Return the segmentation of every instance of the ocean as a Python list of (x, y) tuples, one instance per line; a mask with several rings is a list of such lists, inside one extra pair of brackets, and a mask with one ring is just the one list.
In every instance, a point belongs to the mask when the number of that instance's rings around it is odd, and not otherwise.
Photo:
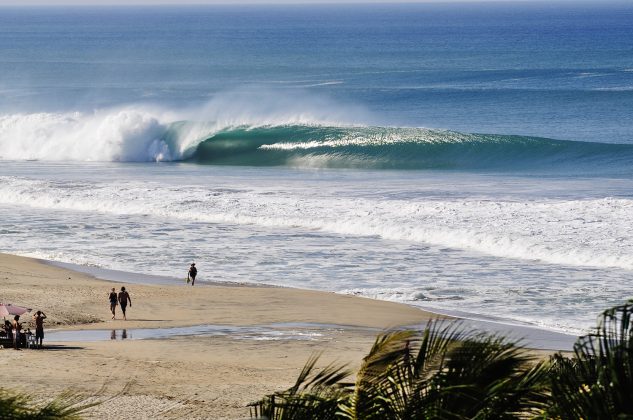
[(270, 284), (324, 290), (407, 303), (442, 313), (579, 334), (589, 331), (601, 311), (633, 296), (633, 5), (629, 2), (560, 3), (521, 3), (140, 7), (1, 7), (0, 17), (0, 251), (87, 266), (166, 276), (183, 283), (190, 261), (197, 262), (200, 282), (228, 281)]

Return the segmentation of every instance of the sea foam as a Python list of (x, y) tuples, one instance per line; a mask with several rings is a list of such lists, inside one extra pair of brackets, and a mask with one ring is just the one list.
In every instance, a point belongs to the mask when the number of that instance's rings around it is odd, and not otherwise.
[(184, 160), (195, 153), (196, 147), (216, 133), (236, 127), (256, 128), (262, 126), (297, 125), (339, 125), (360, 119), (367, 112), (357, 106), (336, 103), (326, 98), (311, 94), (286, 95), (260, 88), (244, 88), (218, 94), (205, 104), (184, 109), (134, 104), (86, 112), (22, 113), (0, 115), (0, 159), (11, 160), (139, 162)]
[(546, 199), (521, 201), (455, 200), (411, 200), (354, 198), (335, 198), (316, 194), (293, 196), (280, 192), (274, 195), (244, 191), (221, 191), (210, 194), (207, 189), (195, 186), (171, 187), (158, 184), (127, 182), (112, 186), (108, 184), (60, 183), (0, 176), (0, 203), (50, 209), (98, 212), (117, 215), (150, 215), (161, 218), (212, 223), (249, 224), (268, 227), (303, 228), (343, 235), (376, 236), (389, 240), (417, 242), (473, 251), (498, 257), (532, 260), (564, 265), (633, 269), (633, 240), (624, 234), (633, 223), (633, 200), (612, 198), (577, 200)]

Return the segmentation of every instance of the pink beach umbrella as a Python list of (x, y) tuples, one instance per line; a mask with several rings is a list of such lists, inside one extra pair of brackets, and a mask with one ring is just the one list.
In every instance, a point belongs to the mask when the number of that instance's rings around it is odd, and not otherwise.
[(26, 308), (9, 304), (0, 304), (0, 316), (5, 317), (11, 315), (21, 315), (27, 312), (29, 312), (32, 310), (30, 308)]

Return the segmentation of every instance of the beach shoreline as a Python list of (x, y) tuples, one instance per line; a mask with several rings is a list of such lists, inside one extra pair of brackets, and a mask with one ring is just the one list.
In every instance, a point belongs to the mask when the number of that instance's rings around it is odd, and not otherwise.
[[(406, 305), (332, 293), (276, 287), (214, 285), (210, 286), (160, 285), (116, 283), (31, 258), (0, 254), (1, 301), (45, 311), (48, 317), (45, 323), (46, 333), (54, 336), (52, 330), (76, 331), (111, 330), (118, 334), (117, 340), (51, 342), (44, 338), (46, 349), (17, 351), (6, 349), (0, 350), (0, 364), (7, 379), (3, 386), (43, 397), (59, 394), (68, 389), (87, 395), (97, 394), (110, 399), (107, 406), (98, 406), (88, 414), (96, 418), (145, 417), (178, 417), (185, 413), (192, 418), (248, 418), (246, 405), (268, 393), (290, 387), (310, 354), (322, 353), (323, 364), (336, 360), (356, 368), (380, 331), (408, 325), (421, 324), (437, 316)], [(165, 330), (201, 325), (230, 327), (242, 333), (215, 335), (177, 335), (147, 340), (133, 339), (133, 332), (139, 329)], [(122, 285), (131, 292), (132, 306), (128, 308), (128, 321), (110, 319), (107, 294), (113, 286), (117, 291)], [(255, 334), (243, 334), (243, 328), (267, 326), (270, 330)], [(23, 318), (25, 326), (34, 329), (29, 315)], [(130, 339), (121, 340), (122, 330), (129, 331)], [(112, 401), (117, 401), (117, 409), (110, 412)]]
[[(47, 313), (45, 350), (0, 350), (0, 364), (7, 377), (4, 386), (43, 397), (58, 394), (68, 389), (87, 395), (96, 395), (110, 402), (89, 411), (89, 416), (96, 418), (118, 418), (122, 416), (176, 418), (186, 413), (188, 418), (248, 418), (247, 404), (267, 394), (291, 386), (310, 354), (321, 353), (324, 365), (333, 361), (349, 364), (355, 370), (379, 333), (388, 329), (413, 327), (422, 328), (431, 319), (452, 319), (403, 304), (328, 292), (256, 285), (213, 283), (192, 287), (185, 284), (145, 284), (105, 280), (84, 272), (74, 271), (53, 262), (0, 253), (1, 301), (29, 307)], [(113, 286), (117, 291), (122, 285), (131, 292), (133, 304), (128, 310), (128, 321), (110, 319), (107, 294)], [(518, 332), (530, 335), (536, 348), (555, 349), (563, 345), (556, 335), (524, 330)], [(479, 329), (485, 324), (463, 320), (466, 328)], [(28, 313), (24, 327), (35, 329)], [(496, 326), (489, 331), (508, 335), (506, 331)], [(113, 400), (117, 403), (117, 411), (109, 412)]]
[[(567, 332), (549, 330), (533, 325), (505, 319), (489, 315), (484, 316), (463, 311), (439, 310), (418, 305), (410, 305), (406, 303), (397, 303), (406, 305), (430, 314), (432, 318), (453, 319), (460, 319), (466, 327), (475, 330), (506, 335), (524, 343), (527, 347), (540, 350), (570, 350), (578, 336)], [(132, 273), (123, 271), (45, 260), (38, 260), (44, 263), (76, 271), (104, 280), (123, 283), (146, 284), (155, 284), (178, 285), (178, 280), (171, 277)], [(285, 286), (257, 283), (217, 281), (198, 281), (199, 286), (206, 286), (284, 288), (294, 288)], [(423, 327), (423, 325), (406, 325), (416, 328)], [(355, 327), (348, 325), (339, 325), (343, 327)]]

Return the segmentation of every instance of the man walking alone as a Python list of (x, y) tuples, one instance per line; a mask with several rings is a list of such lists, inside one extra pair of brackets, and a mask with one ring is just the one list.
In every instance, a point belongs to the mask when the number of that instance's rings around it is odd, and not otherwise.
[(195, 263), (192, 263), (189, 270), (188, 275), (189, 279), (191, 279), (191, 285), (194, 286), (195, 280), (197, 273), (197, 268), (195, 267)]

